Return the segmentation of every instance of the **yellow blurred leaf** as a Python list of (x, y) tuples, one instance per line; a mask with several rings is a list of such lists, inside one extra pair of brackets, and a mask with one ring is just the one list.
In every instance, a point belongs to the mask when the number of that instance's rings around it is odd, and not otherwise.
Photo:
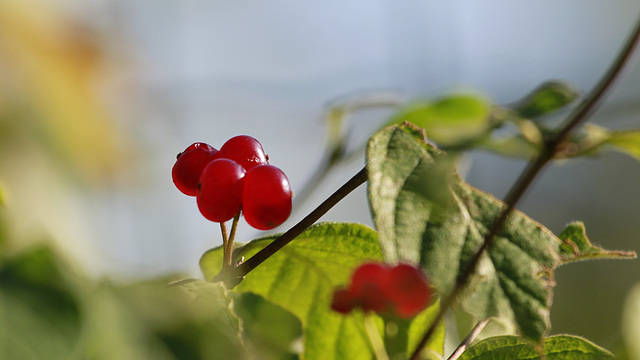
[[(89, 28), (83, 27), (61, 16), (41, 1), (7, 1), (0, 3), (0, 56), (6, 57), (0, 63), (0, 72), (8, 72), (20, 82), (19, 89), (35, 111), (34, 120), (40, 135), (44, 135), (45, 141), (54, 153), (72, 164), (76, 171), (90, 180), (98, 181), (113, 173), (123, 159), (130, 158), (131, 144), (123, 139), (122, 133), (109, 114), (109, 110), (98, 94), (100, 83), (104, 78), (104, 51), (97, 39), (97, 34)], [(4, 89), (0, 83), (0, 99)]]

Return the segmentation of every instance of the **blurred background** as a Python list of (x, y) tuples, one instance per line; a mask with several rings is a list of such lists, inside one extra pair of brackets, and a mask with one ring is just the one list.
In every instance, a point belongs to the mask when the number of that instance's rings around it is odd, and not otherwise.
[[(197, 276), (199, 255), (221, 242), (218, 226), (202, 218), (193, 199), (182, 195), (172, 184), (170, 173), (176, 154), (197, 140), (218, 147), (231, 136), (247, 133), (260, 139), (273, 164), (287, 172), (295, 192), (307, 183), (325, 154), (327, 104), (358, 92), (382, 92), (405, 98), (434, 97), (463, 89), (481, 92), (499, 105), (513, 102), (547, 79), (562, 79), (587, 92), (606, 70), (640, 13), (640, 1), (626, 0), (612, 3), (590, 0), (577, 2), (443, 1), (325, 1), (313, 4), (287, 0), (225, 2), (221, 1), (13, 0), (0, 2), (0, 189), (12, 252), (42, 241), (53, 242), (77, 267), (97, 277), (132, 279), (180, 272)], [(606, 248), (640, 251), (640, 162), (626, 155), (608, 153), (600, 157), (576, 160), (549, 167), (518, 208), (558, 233), (569, 220), (584, 220), (591, 241)], [(640, 278), (640, 261), (604, 261), (575, 264), (558, 270), (552, 320), (553, 332), (581, 335), (611, 349), (619, 339), (626, 293)], [(610, 128), (640, 128), (640, 67), (631, 67), (591, 121)], [(465, 178), (473, 185), (502, 198), (524, 166), (524, 162), (476, 151), (465, 159)], [(300, 219), (364, 165), (364, 154), (338, 166), (279, 230)], [(371, 224), (363, 186), (322, 219)], [(370, 110), (353, 116), (351, 139), (360, 144), (388, 118), (390, 110)], [(242, 223), (238, 231), (239, 241), (246, 241), (261, 234)]]

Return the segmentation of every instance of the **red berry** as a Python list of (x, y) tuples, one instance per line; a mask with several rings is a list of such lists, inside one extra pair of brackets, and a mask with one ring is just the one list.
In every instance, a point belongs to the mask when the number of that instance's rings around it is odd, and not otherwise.
[(216, 159), (208, 164), (204, 169), (200, 177), (199, 190), (197, 197), (197, 204), (199, 209), (203, 216), (209, 220), (216, 222), (223, 222), (229, 220), (239, 213), (242, 203), (243, 183), (245, 172), (243, 168), (232, 160), (226, 159)]
[(220, 149), (219, 157), (230, 159), (236, 162), (243, 167), (247, 171), (256, 166), (261, 165), (268, 164), (268, 159), (260, 142), (251, 136), (243, 135), (238, 135), (226, 141)]
[(289, 182), (285, 174), (277, 167), (270, 165), (262, 165), (251, 168), (247, 172), (244, 179), (244, 191), (242, 199), (244, 217), (248, 224), (257, 229), (262, 230), (269, 230), (283, 223), (289, 217), (292, 207), (292, 193)]
[(378, 313), (382, 313), (389, 309), (390, 304), (385, 287), (379, 283), (371, 283), (362, 287), (358, 295), (357, 304), (361, 307), (363, 311), (372, 311)]
[(332, 300), (331, 307), (334, 311), (344, 314), (348, 313), (353, 310), (354, 306), (354, 299), (352, 295), (348, 290), (344, 289), (339, 289), (334, 292)]
[(429, 305), (432, 293), (427, 279), (419, 268), (406, 264), (401, 264), (391, 267), (383, 263), (369, 262), (362, 265), (354, 271), (348, 291), (348, 295), (340, 291), (336, 291), (332, 305), (334, 310), (358, 307), (365, 311), (373, 311), (380, 314), (393, 315), (404, 318), (410, 318), (417, 315)]
[(205, 166), (217, 157), (218, 150), (207, 144), (199, 142), (196, 142), (188, 147), (182, 152), (178, 154), (176, 162), (172, 169), (172, 179), (177, 188), (183, 193), (190, 196), (196, 196), (198, 192), (197, 186), (199, 181), (200, 176)]
[(357, 300), (357, 302), (362, 309), (366, 311), (383, 312), (387, 306), (388, 300), (386, 295), (388, 284), (388, 278), (389, 269), (386, 265), (379, 263), (365, 263), (356, 269), (352, 276), (352, 281), (349, 289), (352, 294)]
[(393, 305), (396, 315), (405, 318), (409, 318), (415, 316), (423, 310), (429, 305), (431, 298), (431, 290), (427, 280), (423, 273), (419, 268), (406, 264), (399, 264), (389, 270), (389, 279), (388, 296)]
[(365, 263), (360, 266), (353, 272), (350, 289), (356, 294), (360, 294), (363, 288), (371, 284), (382, 285), (387, 282), (389, 268), (385, 264), (374, 262), (368, 262), (370, 263)]

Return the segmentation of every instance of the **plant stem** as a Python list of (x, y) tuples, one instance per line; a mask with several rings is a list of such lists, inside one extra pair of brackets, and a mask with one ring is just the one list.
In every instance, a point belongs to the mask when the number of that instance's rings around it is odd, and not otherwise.
[(237, 280), (242, 278), (251, 271), (294, 239), (317, 221), (327, 212), (347, 195), (365, 182), (368, 178), (366, 167), (364, 167), (355, 175), (337, 190), (307, 216), (291, 228), (253, 256), (241, 264), (222, 271), (216, 278), (227, 282), (230, 287), (237, 285)]
[(225, 222), (220, 222), (220, 225), (223, 243), (223, 247), (225, 250), (228, 242), (228, 235), (227, 231), (226, 224)]
[(433, 335), (437, 324), (442, 320), (447, 309), (456, 303), (458, 297), (476, 268), (484, 252), (492, 246), (494, 239), (501, 230), (508, 217), (524, 194), (542, 170), (555, 156), (561, 145), (573, 130), (583, 123), (593, 112), (613, 83), (619, 76), (624, 66), (629, 62), (630, 58), (640, 39), (640, 18), (636, 23), (635, 27), (618, 55), (608, 70), (594, 87), (568, 117), (563, 126), (545, 140), (545, 145), (541, 152), (525, 169), (504, 199), (505, 207), (498, 218), (494, 221), (481, 246), (457, 278), (455, 286), (451, 294), (444, 300), (436, 318), (424, 335), (410, 359), (414, 360), (418, 359), (419, 353)]
[(226, 224), (225, 222), (220, 222), (220, 227), (222, 236), (223, 244), (223, 268), (228, 268), (227, 261), (227, 257), (228, 249), (227, 251), (229, 235), (228, 234)]
[[(224, 268), (228, 269), (232, 268), (233, 264), (233, 253), (234, 241), (238, 223), (239, 222), (240, 212), (239, 212), (234, 216), (230, 233), (227, 239), (223, 244), (223, 257), (224, 255), (223, 266)], [(226, 225), (222, 233), (225, 234), (226, 232)]]
[(450, 356), (447, 360), (457, 360), (481, 332), (489, 321), (488, 317), (487, 319), (481, 321), (477, 323), (471, 331), (463, 341)]
[(377, 328), (373, 318), (370, 314), (365, 314), (363, 319), (364, 327), (375, 355), (376, 360), (389, 360), (389, 357), (385, 348), (383, 340), (380, 335)]

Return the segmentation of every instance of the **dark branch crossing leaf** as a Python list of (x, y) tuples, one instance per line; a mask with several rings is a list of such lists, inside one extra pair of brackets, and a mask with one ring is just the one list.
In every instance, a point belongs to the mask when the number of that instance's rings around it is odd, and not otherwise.
[[(369, 173), (369, 200), (385, 261), (393, 262), (403, 261), (421, 265), (440, 294), (445, 296), (451, 293), (458, 278), (481, 245), (488, 230), (504, 208), (504, 204), (492, 196), (472, 187), (450, 172), (442, 172), (440, 163), (447, 162), (445, 155), (425, 141), (424, 135), (413, 126), (403, 125), (385, 128), (370, 139), (367, 151), (367, 165)], [(515, 324), (524, 337), (538, 341), (548, 332), (553, 283), (553, 270), (562, 263), (586, 257), (593, 249), (576, 245), (576, 253), (568, 253), (567, 244), (543, 226), (520, 212), (514, 211), (495, 238), (491, 247), (482, 257), (475, 272), (468, 281), (461, 300), (460, 308), (479, 318), (498, 317)], [(600, 249), (597, 256), (614, 256), (612, 252)], [(581, 244), (579, 237), (574, 240)]]
[[(308, 229), (280, 251), (267, 260), (255, 271), (250, 272), (234, 291), (255, 293), (291, 312), (299, 318), (304, 330), (304, 359), (371, 359), (373, 355), (363, 324), (361, 313), (356, 312), (346, 316), (334, 312), (329, 308), (334, 287), (346, 285), (354, 268), (363, 262), (382, 259), (376, 232), (364, 225), (339, 223), (322, 223)], [(204, 254), (200, 261), (201, 268), (206, 279), (210, 280), (217, 275), (222, 266), (222, 248), (215, 248)], [(249, 258), (274, 240), (278, 235), (257, 239), (235, 250), (234, 257)], [(441, 354), (444, 338), (444, 329), (440, 329), (437, 337), (430, 347)], [(377, 319), (378, 322), (382, 328), (382, 319)]]

